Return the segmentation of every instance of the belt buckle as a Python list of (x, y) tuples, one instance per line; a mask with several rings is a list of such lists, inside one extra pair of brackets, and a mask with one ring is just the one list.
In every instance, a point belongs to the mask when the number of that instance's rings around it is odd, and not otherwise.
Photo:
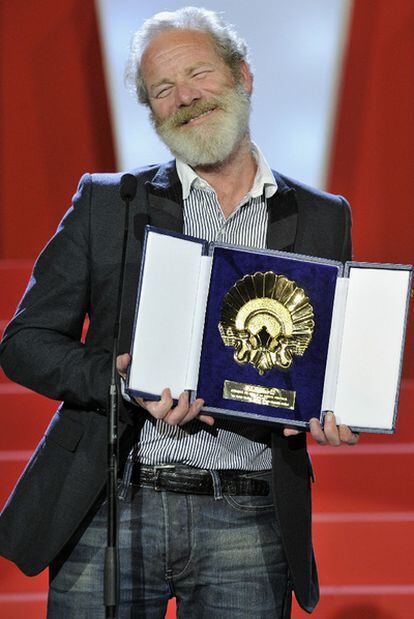
[(158, 485), (159, 477), (160, 473), (164, 470), (169, 469), (174, 469), (176, 468), (174, 464), (164, 464), (160, 465), (154, 465), (154, 472), (153, 489), (158, 492), (158, 491), (162, 491), (162, 488)]

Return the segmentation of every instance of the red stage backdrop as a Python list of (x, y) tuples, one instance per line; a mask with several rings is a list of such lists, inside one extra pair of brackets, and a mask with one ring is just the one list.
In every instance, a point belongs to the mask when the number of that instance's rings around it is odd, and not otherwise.
[[(116, 167), (94, 2), (90, 0), (27, 0), (0, 3), (0, 34), (3, 48), (0, 57), (0, 82), (2, 90), (1, 138), (0, 271), (0, 330), (10, 316), (25, 285), (33, 259), (55, 229), (74, 190), (74, 180), (84, 171), (112, 171)], [(414, 455), (414, 431), (411, 419), (414, 399), (413, 321), (411, 317), (397, 432), (396, 436), (364, 436), (355, 449), (311, 447), (317, 475), (314, 496), (314, 529), (323, 596), (315, 614), (318, 619), (405, 619), (414, 613), (414, 522), (412, 462)], [(413, 223), (411, 188), (414, 158), (414, 37), (414, 1), (408, 0), (355, 0), (344, 64), (331, 157), (328, 189), (346, 196), (353, 206), (355, 259), (413, 263)], [(5, 501), (52, 414), (56, 404), (8, 382), (0, 372), (0, 507)], [(0, 616), (10, 619), (42, 619), (45, 615), (47, 572), (31, 579), (22, 576), (10, 562), (0, 560)], [(295, 605), (293, 615), (295, 619), (306, 615)], [(167, 617), (172, 618), (175, 606), (172, 601)]]
[(60, 3), (53, 0), (33, 0), (22, 2), (2, 2), (0, 6), (0, 33), (2, 44), (0, 59), (0, 80), (2, 91), (1, 139), (0, 143), (1, 163), (0, 258), (34, 258), (55, 230), (75, 190), (74, 181), (85, 171), (113, 171), (115, 167), (113, 144), (103, 72), (99, 37), (93, 0), (66, 0)]
[[(414, 2), (410, 0), (355, 0), (341, 88), (338, 99), (339, 103), (332, 151), (328, 190), (345, 195), (351, 202), (354, 222), (353, 235), (355, 260), (408, 263), (414, 263), (414, 211), (413, 207), (414, 147)], [(407, 344), (404, 375), (414, 378), (414, 351), (412, 345)], [(412, 302), (408, 343), (414, 335), (414, 315)]]

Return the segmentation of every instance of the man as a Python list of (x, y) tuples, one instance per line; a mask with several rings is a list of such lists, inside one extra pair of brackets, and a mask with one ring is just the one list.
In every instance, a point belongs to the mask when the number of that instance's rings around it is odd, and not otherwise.
[[(202, 413), (202, 399), (190, 405), (184, 392), (175, 406), (167, 385), (159, 402), (122, 402), (121, 415), (120, 545), (121, 579), (119, 617), (163, 618), (169, 597), (176, 595), (179, 617), (242, 618), (289, 617), (292, 588), (301, 606), (310, 613), (319, 598), (310, 529), (310, 464), (307, 456), (305, 434), (291, 429), (271, 430), (250, 424), (220, 421)], [(37, 262), (27, 292), (1, 344), (1, 364), (10, 378), (63, 403), (3, 511), (0, 523), (0, 550), (29, 575), (51, 565), (48, 617), (103, 617), (103, 551), (105, 544), (106, 403), (121, 243), (120, 175), (84, 175), (71, 209)], [(246, 44), (216, 14), (200, 9), (188, 8), (156, 15), (142, 26), (134, 39), (128, 73), (140, 101), (148, 105), (154, 127), (175, 156), (176, 161), (135, 171), (139, 188), (131, 206), (131, 233), (127, 253), (127, 268), (118, 370), (122, 376), (127, 370), (143, 227), (147, 223), (197, 236), (257, 247), (268, 247), (341, 260), (350, 259), (350, 218), (347, 203), (341, 198), (318, 192), (271, 171), (259, 149), (251, 143), (248, 125), (253, 78), (247, 62)], [(323, 430), (317, 418), (311, 421), (311, 434), (320, 444), (356, 443), (357, 436), (329, 415)], [(91, 320), (85, 344), (79, 342), (86, 312)]]

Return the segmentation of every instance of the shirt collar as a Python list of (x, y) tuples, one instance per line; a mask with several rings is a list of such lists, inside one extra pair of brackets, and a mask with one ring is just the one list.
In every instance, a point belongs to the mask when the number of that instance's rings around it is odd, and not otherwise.
[[(243, 203), (252, 198), (258, 197), (264, 193), (266, 198), (269, 198), (275, 194), (278, 188), (277, 183), (269, 166), (258, 146), (252, 142), (252, 152), (258, 165), (256, 175), (250, 190), (243, 199)], [(189, 165), (178, 159), (177, 158), (176, 163), (177, 173), (182, 185), (183, 199), (187, 199), (192, 188), (199, 189), (206, 191), (214, 191), (207, 181), (201, 178)]]

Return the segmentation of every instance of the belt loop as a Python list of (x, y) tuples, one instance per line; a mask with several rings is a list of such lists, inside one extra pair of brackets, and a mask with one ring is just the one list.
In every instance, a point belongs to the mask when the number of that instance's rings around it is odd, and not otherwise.
[(219, 474), (217, 470), (209, 470), (209, 472), (211, 476), (213, 485), (214, 499), (217, 500), (223, 499), (221, 480)]
[(134, 449), (132, 449), (129, 454), (125, 465), (123, 474), (122, 479), (119, 486), (118, 492), (118, 496), (119, 500), (125, 501), (127, 497), (128, 491), (130, 485), (132, 473), (134, 465)]

